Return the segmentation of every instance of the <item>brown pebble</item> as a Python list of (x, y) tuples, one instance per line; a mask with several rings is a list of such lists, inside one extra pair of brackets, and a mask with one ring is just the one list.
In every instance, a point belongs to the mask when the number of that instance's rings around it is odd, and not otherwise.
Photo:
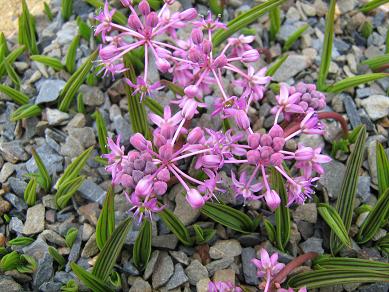
[(5, 243), (6, 239), (3, 233), (0, 233), (0, 247), (6, 246), (5, 245)]
[(8, 213), (11, 208), (11, 204), (8, 201), (4, 200), (0, 200), (0, 216), (5, 215), (3, 214)]

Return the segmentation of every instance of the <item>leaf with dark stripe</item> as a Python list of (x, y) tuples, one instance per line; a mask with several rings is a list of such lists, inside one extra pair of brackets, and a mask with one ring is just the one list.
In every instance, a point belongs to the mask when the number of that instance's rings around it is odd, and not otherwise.
[(80, 280), (89, 288), (94, 292), (113, 292), (114, 290), (107, 284), (96, 276), (88, 272), (78, 265), (73, 262), (70, 264), (73, 271)]
[(106, 242), (113, 232), (115, 227), (114, 198), (114, 193), (113, 188), (114, 187), (110, 186), (107, 192), (106, 197), (104, 201), (102, 210), (99, 217), (96, 227), (96, 242), (99, 249), (102, 250)]
[(377, 142), (376, 147), (376, 156), (377, 174), (379, 191), (379, 195), (380, 195), (384, 194), (385, 190), (389, 188), (389, 160), (384, 148), (379, 142)]
[(140, 230), (135, 241), (133, 251), (133, 260), (136, 267), (140, 270), (144, 270), (150, 258), (151, 254), (152, 229), (152, 226), (150, 221), (148, 220), (144, 220), (143, 222)]

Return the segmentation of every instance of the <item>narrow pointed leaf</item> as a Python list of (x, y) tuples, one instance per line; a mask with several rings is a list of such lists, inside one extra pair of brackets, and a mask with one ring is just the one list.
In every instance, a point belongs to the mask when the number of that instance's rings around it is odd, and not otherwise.
[(44, 2), (44, 12), (51, 22), (53, 19), (53, 15), (49, 5), (48, 6), (47, 2)]
[(67, 21), (70, 17), (72, 14), (73, 4), (73, 0), (62, 0), (61, 14), (64, 21)]
[(178, 239), (185, 245), (189, 246), (193, 244), (193, 243), (188, 230), (182, 222), (173, 212), (166, 208), (165, 208), (160, 212), (158, 213), (159, 217), (163, 220), (165, 224), (171, 232), (175, 234)]
[(370, 11), (384, 4), (389, 2), (389, 0), (372, 0), (368, 2), (361, 7), (360, 10), (365, 13)]
[(272, 64), (274, 65), (270, 66), (266, 73), (267, 76), (273, 76), (283, 63), (285, 62), (288, 57), (288, 55), (284, 55), (280, 57)]
[(112, 272), (114, 266), (123, 246), (128, 233), (131, 226), (131, 218), (127, 218), (116, 228), (102, 249), (93, 269), (92, 274), (100, 279), (105, 282), (107, 281), (109, 276)]
[(384, 194), (385, 190), (389, 188), (389, 160), (384, 148), (379, 142), (377, 142), (376, 149), (376, 158), (377, 172), (379, 191), (379, 195), (380, 195)]
[(17, 89), (19, 89), (21, 84), (21, 82), (20, 78), (13, 67), (9, 64), (9, 62), (5, 59), (3, 62), (6, 71), (8, 76), (15, 85)]
[(64, 69), (64, 66), (59, 59), (52, 57), (41, 55), (32, 55), (31, 58), (33, 61), (41, 63), (52, 68), (57, 71)]
[(309, 28), (309, 24), (305, 24), (299, 28), (289, 36), (287, 40), (285, 42), (283, 47), (283, 51), (288, 51), (302, 34)]
[(55, 198), (56, 204), (59, 209), (63, 209), (79, 188), (85, 180), (85, 176), (80, 176), (65, 181), (58, 186), (58, 189), (55, 195)]
[(92, 31), (91, 27), (82, 20), (80, 16), (78, 16), (76, 20), (78, 25), (80, 35), (86, 40), (89, 41), (91, 37), (92, 33)]
[(51, 246), (49, 246), (48, 249), (49, 254), (53, 257), (54, 260), (58, 263), (60, 267), (64, 267), (66, 265), (66, 261), (62, 255), (60, 254), (59, 254), (58, 250)]
[(101, 152), (104, 154), (108, 153), (107, 144), (107, 136), (108, 138), (107, 130), (104, 119), (103, 118), (99, 110), (97, 109), (94, 114), (94, 117), (96, 121), (96, 125), (98, 138), (99, 143)]
[(313, 260), (313, 264), (316, 269), (331, 269), (348, 268), (364, 270), (366, 269), (378, 271), (385, 272), (389, 273), (389, 263), (375, 261), (363, 259), (355, 258), (339, 257), (323, 256), (319, 256)]
[(375, 70), (384, 65), (389, 64), (389, 54), (386, 54), (382, 55), (376, 56), (366, 60), (362, 61), (361, 64), (368, 65), (370, 69)]
[(113, 187), (110, 186), (107, 192), (106, 197), (104, 201), (102, 210), (99, 217), (96, 227), (96, 242), (99, 249), (102, 250), (106, 242), (114, 231), (115, 226), (114, 195)]
[[(348, 232), (350, 228), (353, 214), (353, 209), (355, 196), (359, 175), (359, 171), (361, 167), (363, 160), (365, 145), (366, 135), (366, 131), (365, 126), (360, 126), (357, 131), (358, 135), (355, 143), (354, 148), (349, 157), (347, 163), (346, 167), (346, 171), (343, 179), (340, 191), (337, 201), (336, 208), (342, 220), (347, 231)], [(333, 231), (331, 231), (330, 240), (330, 246), (332, 254), (337, 254), (343, 245), (339, 240)]]
[(29, 183), (28, 183), (24, 192), (24, 201), (28, 204), (26, 205), (31, 206), (35, 205), (36, 201), (36, 191), (37, 183), (35, 178), (34, 177), (30, 179)]
[(264, 226), (268, 237), (271, 242), (275, 242), (276, 240), (276, 230), (275, 228), (269, 220), (265, 219), (264, 220)]
[(28, 103), (29, 102), (29, 98), (23, 93), (6, 85), (0, 84), (0, 92), (4, 93), (5, 94), (12, 99), (12, 100), (20, 105), (23, 105)]
[(77, 48), (79, 44), (80, 39), (80, 35), (77, 35), (73, 40), (70, 45), (66, 56), (66, 68), (69, 73), (73, 73), (75, 69), (76, 65), (76, 58)]
[(148, 107), (152, 112), (160, 116), (163, 116), (163, 108), (159, 102), (152, 98), (148, 97), (146, 97), (144, 101), (143, 100), (144, 105)]
[(18, 237), (13, 239), (8, 242), (8, 245), (15, 246), (25, 246), (29, 245), (35, 241), (33, 238), (27, 237)]
[[(5, 59), (9, 64), (13, 64), (17, 58), (23, 54), (26, 49), (26, 46), (22, 45), (11, 52), (7, 55)], [(0, 77), (4, 75), (6, 72), (4, 61), (0, 63)]]
[(350, 77), (344, 79), (332, 85), (327, 87), (326, 91), (332, 93), (338, 93), (349, 88), (355, 87), (359, 85), (368, 83), (369, 82), (377, 80), (382, 78), (389, 77), (389, 73), (369, 73), (371, 74), (367, 74)]
[(179, 96), (183, 96), (185, 95), (184, 90), (183, 88), (172, 82), (167, 80), (161, 80), (161, 84), (162, 84), (167, 87), (176, 94), (181, 95)]
[(51, 186), (51, 178), (46, 167), (38, 154), (35, 150), (36, 149), (32, 148), (32, 153), (33, 157), (38, 169), (39, 174), (41, 178), (42, 183), (41, 186), (46, 190), (44, 191), (48, 192)]
[(328, 11), (326, 17), (326, 24), (324, 37), (324, 41), (322, 51), (321, 60), (318, 78), (317, 84), (319, 90), (325, 90), (327, 77), (329, 70), (331, 59), (334, 34), (334, 22), (336, 2), (335, 0), (331, 0), (330, 2)]
[(270, 36), (271, 40), (274, 40), (276, 36), (277, 33), (279, 32), (281, 24), (280, 9), (279, 7), (276, 7), (269, 12), (270, 24)]
[(114, 289), (112, 288), (102, 280), (98, 278), (98, 277), (88, 272), (81, 267), (76, 264), (76, 263), (72, 262), (70, 265), (75, 275), (89, 288), (94, 292), (114, 292)]
[(142, 221), (142, 225), (134, 244), (133, 253), (133, 260), (136, 267), (140, 270), (144, 270), (150, 258), (151, 254), (152, 229), (151, 221), (147, 220)]
[(65, 239), (66, 245), (70, 248), (72, 247), (77, 237), (79, 230), (77, 228), (73, 227), (71, 227), (67, 232)]
[(21, 106), (11, 114), (11, 121), (13, 121), (14, 122), (19, 120), (37, 116), (41, 114), (42, 110), (38, 105), (32, 104), (26, 104)]

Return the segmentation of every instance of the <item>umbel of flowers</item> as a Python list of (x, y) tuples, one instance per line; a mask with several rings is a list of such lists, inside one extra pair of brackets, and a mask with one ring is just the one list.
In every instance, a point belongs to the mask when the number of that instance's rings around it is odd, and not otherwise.
[[(127, 151), (121, 146), (120, 135), (114, 140), (107, 140), (111, 152), (103, 156), (109, 160), (107, 170), (111, 173), (113, 183), (121, 185), (127, 190), (126, 195), (136, 216), (141, 220), (146, 216), (152, 219), (152, 214), (163, 209), (160, 198), (167, 192), (169, 185), (178, 182), (185, 188), (187, 202), (194, 208), (200, 208), (209, 200), (217, 200), (218, 194), (224, 191), (220, 172), (226, 164), (248, 164), (252, 166), (253, 172), (230, 173), (235, 193), (245, 201), (264, 200), (271, 211), (281, 204), (280, 196), (270, 185), (270, 170), (275, 169), (286, 180), (288, 204), (301, 204), (314, 193), (313, 185), (323, 171), (321, 164), (329, 162), (330, 158), (322, 154), (320, 148), (307, 147), (301, 144), (293, 151), (285, 149), (286, 143), (302, 134), (324, 134), (317, 112), (325, 108), (325, 96), (316, 90), (315, 85), (300, 83), (295, 86), (281, 84), (279, 93), (276, 97), (276, 104), (271, 111), (274, 116), (274, 123), (268, 132), (257, 133), (252, 130), (248, 113), (251, 104), (262, 100), (271, 80), (271, 76), (266, 76), (266, 67), (256, 71), (253, 65), (260, 58), (260, 54), (251, 44), (254, 40), (254, 36), (241, 36), (229, 39), (223, 48), (213, 48), (212, 41), (215, 30), (226, 29), (225, 25), (211, 15), (199, 16), (194, 8), (172, 13), (168, 8), (175, 1), (166, 1), (159, 12), (153, 11), (145, 0), (141, 1), (136, 8), (130, 1), (120, 0), (131, 11), (127, 26), (115, 24), (112, 20), (115, 10), (109, 10), (107, 2), (103, 10), (96, 18), (99, 23), (96, 28), (96, 35), (101, 35), (103, 42), (99, 52), (103, 73), (113, 75), (126, 71), (122, 56), (137, 48), (144, 47), (144, 72), (133, 82), (125, 80), (142, 99), (163, 88), (159, 82), (150, 85), (149, 74), (150, 55), (154, 56), (156, 66), (161, 73), (170, 74), (172, 81), (184, 89), (184, 94), (171, 101), (178, 110), (174, 113), (172, 107), (165, 106), (163, 116), (150, 113), (149, 118), (154, 125), (153, 140), (149, 141), (140, 133), (134, 134), (129, 141), (134, 149)], [(213, 96), (213, 118), (228, 119), (236, 125), (225, 131), (203, 127), (189, 126), (196, 124), (190, 121), (207, 108), (204, 98), (207, 94)], [(233, 77), (232, 84), (241, 89), (240, 96), (230, 95), (223, 85), (227, 70)], [(206, 177), (201, 180), (187, 173), (185, 167), (189, 160), (194, 160), (195, 168), (201, 170)], [(185, 26), (192, 26), (190, 37), (182, 39), (177, 31)], [(290, 170), (285, 166), (293, 166)]]

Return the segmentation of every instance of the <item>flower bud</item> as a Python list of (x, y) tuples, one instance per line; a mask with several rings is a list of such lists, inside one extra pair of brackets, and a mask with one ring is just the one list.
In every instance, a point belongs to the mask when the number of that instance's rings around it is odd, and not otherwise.
[(258, 133), (252, 133), (254, 134), (249, 134), (248, 137), (248, 145), (253, 149), (259, 148), (258, 147), (260, 143), (260, 134)]
[(199, 88), (195, 85), (191, 85), (187, 86), (184, 90), (185, 95), (191, 98), (196, 97), (198, 96), (199, 92)]
[(196, 127), (190, 131), (187, 137), (187, 142), (190, 144), (196, 144), (200, 142), (203, 138), (204, 136), (204, 132), (200, 127)]
[(271, 156), (274, 152), (272, 148), (268, 146), (265, 146), (260, 149), (261, 156), (261, 160), (262, 159), (266, 161), (269, 160)]
[(151, 161), (147, 161), (146, 164), (144, 171), (145, 174), (151, 174), (155, 173), (156, 169), (157, 171), (157, 166)]
[(234, 116), (235, 121), (238, 127), (243, 130), (247, 130), (250, 126), (250, 121), (246, 113), (242, 110), (237, 110), (235, 115)]
[(310, 147), (299, 147), (295, 152), (295, 159), (299, 161), (304, 161), (311, 160), (314, 156), (314, 150)]
[(202, 63), (204, 61), (204, 57), (202, 52), (198, 49), (194, 47), (192, 47), (188, 52), (188, 56), (189, 60), (195, 63)]
[(168, 50), (164, 48), (160, 47), (156, 47), (155, 50), (158, 56), (159, 57), (165, 59), (171, 56), (171, 52)]
[(166, 144), (160, 147), (159, 152), (161, 160), (165, 161), (169, 161), (172, 157), (173, 153), (173, 146), (169, 143)]
[(273, 190), (268, 190), (265, 194), (265, 200), (268, 206), (272, 211), (274, 210), (280, 205), (281, 201), (281, 200), (278, 194)]
[(272, 140), (273, 140), (271, 136), (268, 134), (263, 134), (260, 139), (260, 142), (261, 146), (271, 146), (272, 144)]
[(255, 62), (259, 59), (260, 56), (258, 51), (255, 49), (250, 49), (252, 50), (245, 51), (242, 55), (242, 62), (246, 63)]
[(142, 31), (142, 25), (137, 15), (131, 14), (128, 18), (128, 23), (129, 27), (138, 32)]
[(208, 55), (212, 50), (212, 43), (208, 40), (204, 40), (202, 45), (202, 49), (204, 53)]
[(131, 5), (131, 1), (129, 0), (120, 0), (121, 4), (125, 7), (127, 7)]
[(165, 168), (161, 170), (160, 170), (157, 175), (157, 179), (161, 181), (168, 182), (170, 179), (170, 172)]
[(191, 206), (192, 207), (196, 209), (201, 208), (205, 203), (205, 201), (202, 195), (195, 189), (192, 189), (188, 190), (186, 198), (187, 201)]
[(278, 151), (282, 150), (285, 144), (285, 139), (282, 137), (276, 137), (274, 138), (273, 139), (273, 147), (274, 151)]
[(282, 137), (284, 136), (284, 132), (282, 128), (278, 124), (274, 124), (276, 125), (273, 125), (269, 132), (269, 134), (272, 138), (277, 137)]
[(134, 183), (133, 179), (130, 175), (126, 174), (122, 174), (120, 177), (120, 182), (124, 187), (128, 188), (132, 188), (134, 187)]
[(192, 8), (188, 8), (190, 9), (185, 10), (178, 14), (180, 15), (178, 16), (181, 21), (190, 21), (197, 17), (197, 13), (196, 9)]
[(174, 5), (172, 4), (176, 1), (174, 0), (164, 0), (165, 3), (169, 5)]
[(214, 60), (213, 64), (213, 68), (217, 69), (218, 68), (222, 68), (226, 65), (228, 61), (227, 62), (227, 58), (224, 54), (219, 56)]
[(155, 146), (159, 148), (166, 144), (167, 140), (166, 139), (163, 135), (159, 134), (154, 134), (153, 141)]
[(110, 59), (117, 55), (118, 51), (117, 47), (115, 45), (111, 44), (108, 45), (100, 47), (99, 54), (100, 57), (103, 61), (106, 60)]
[(157, 26), (159, 21), (158, 16), (156, 12), (150, 12), (146, 17), (146, 21), (145, 21), (147, 26), (153, 28)]
[(284, 159), (284, 155), (281, 153), (273, 153), (270, 158), (270, 161), (272, 165), (276, 166), (280, 166), (282, 163)]
[(182, 116), (187, 120), (191, 120), (197, 111), (197, 109), (198, 103), (192, 98), (186, 100), (181, 112)]
[(148, 15), (150, 12), (150, 7), (148, 3), (148, 1), (144, 0), (143, 0), (139, 3), (138, 7), (140, 11), (143, 15)]
[(205, 155), (201, 158), (202, 164), (205, 168), (219, 168), (222, 161), (221, 157), (219, 155), (215, 155), (209, 154), (211, 155)]
[(257, 164), (260, 158), (260, 152), (257, 150), (249, 150), (247, 153), (247, 159), (249, 164)]
[(145, 176), (147, 177), (143, 177), (137, 184), (135, 188), (135, 193), (139, 196), (146, 196), (150, 194), (152, 190), (152, 187), (153, 185), (151, 176)]
[(202, 43), (203, 39), (203, 34), (202, 30), (198, 29), (194, 29), (191, 34), (191, 38), (194, 44), (198, 45)]
[(150, 142), (146, 140), (142, 134), (138, 133), (137, 133), (130, 137), (130, 142), (137, 150), (142, 151), (146, 150), (149, 146)]
[(166, 182), (160, 181), (158, 181), (154, 183), (153, 189), (154, 193), (158, 195), (162, 195), (166, 193), (167, 189), (167, 185)]
[(167, 73), (170, 68), (171, 67), (169, 62), (165, 59), (161, 58), (158, 58), (156, 61), (156, 65), (159, 71), (163, 72), (161, 73)]

